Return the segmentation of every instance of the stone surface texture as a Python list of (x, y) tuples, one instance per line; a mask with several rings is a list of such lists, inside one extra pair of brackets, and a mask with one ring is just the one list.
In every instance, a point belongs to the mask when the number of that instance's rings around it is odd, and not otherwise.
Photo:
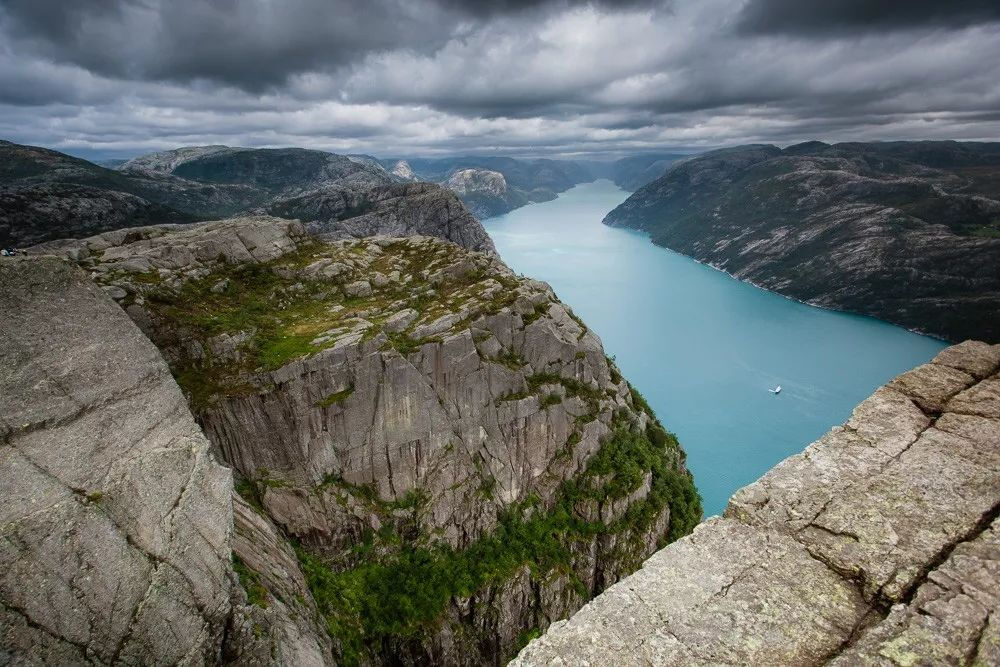
[(0, 483), (0, 664), (204, 664), (218, 661), (230, 609), (232, 517), (230, 472), (216, 463), (162, 357), (110, 297), (73, 265), (55, 258), (0, 258)]
[(998, 664), (1000, 657), (1000, 523), (1000, 346), (970, 341), (943, 350), (932, 362), (899, 376), (857, 407), (850, 419), (733, 496), (722, 518), (708, 519), (691, 534), (656, 553), (639, 571), (615, 584), (568, 620), (558, 622), (520, 653), (513, 665), (739, 664), (864, 665)]

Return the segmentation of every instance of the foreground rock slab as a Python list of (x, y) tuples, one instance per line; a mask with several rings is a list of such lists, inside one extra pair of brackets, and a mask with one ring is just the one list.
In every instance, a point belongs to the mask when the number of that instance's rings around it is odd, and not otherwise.
[(208, 445), (160, 355), (109, 296), (79, 270), (56, 258), (24, 259), (0, 260), (0, 479), (0, 664), (201, 664), (217, 661), (230, 608), (231, 474), (210, 457)]
[(857, 407), (851, 419), (733, 496), (723, 518), (708, 519), (691, 535), (654, 554), (639, 571), (609, 588), (567, 621), (558, 622), (521, 652), (513, 665), (740, 664), (996, 664), (1000, 656), (1000, 538), (1000, 375), (1000, 346), (968, 341), (944, 350), (932, 362), (900, 376)]

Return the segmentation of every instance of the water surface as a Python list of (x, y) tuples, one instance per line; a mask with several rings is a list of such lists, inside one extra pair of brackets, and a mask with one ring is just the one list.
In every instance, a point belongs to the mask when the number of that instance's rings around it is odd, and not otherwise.
[[(704, 501), (706, 516), (721, 513), (729, 496), (789, 455), (798, 452), (834, 425), (844, 422), (855, 405), (895, 375), (932, 358), (944, 343), (874, 319), (810, 307), (739, 281), (677, 253), (653, 245), (644, 234), (601, 225), (603, 216), (626, 198), (628, 194), (607, 180), (577, 186), (552, 201), (528, 206), (483, 222), (505, 261), (517, 272), (549, 282), (560, 297), (602, 338), (607, 353), (614, 356), (626, 377), (644, 394), (667, 428), (677, 434), (688, 454), (688, 463)], [(768, 388), (781, 384), (780, 395), (769, 394)]]

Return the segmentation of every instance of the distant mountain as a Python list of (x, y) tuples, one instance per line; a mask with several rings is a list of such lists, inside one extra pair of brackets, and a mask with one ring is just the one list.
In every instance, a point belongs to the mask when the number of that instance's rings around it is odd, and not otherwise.
[(633, 156), (617, 160), (611, 165), (609, 177), (620, 187), (628, 191), (634, 191), (662, 176), (671, 165), (681, 160), (692, 157), (686, 154), (668, 153), (664, 154), (652, 154)]
[(298, 148), (266, 149), (231, 148), (223, 145), (179, 149), (146, 155), (132, 160), (118, 168), (122, 173), (167, 174), (193, 181), (221, 185), (239, 185), (252, 188), (260, 193), (262, 198), (291, 196), (332, 185), (369, 187), (376, 185), (385, 185), (395, 182), (374, 159), (364, 160), (362, 156), (350, 157), (321, 151)]
[(812, 304), (870, 315), (952, 340), (977, 337), (1000, 342), (1000, 143), (927, 142), (911, 142), (826, 144), (815, 141), (782, 149), (769, 145), (753, 145), (710, 152), (673, 165), (662, 177), (643, 187), (605, 217), (605, 224), (648, 230), (654, 242), (730, 272), (733, 276)]
[(586, 166), (570, 161), (542, 159), (529, 160), (504, 157), (466, 156), (462, 157), (430, 159), (416, 158), (403, 160), (393, 159), (379, 161), (383, 166), (399, 178), (406, 180), (420, 180), (440, 183), (454, 190), (466, 205), (480, 217), (490, 217), (504, 213), (529, 203), (550, 200), (576, 184), (593, 180), (594, 176)]
[[(59, 238), (77, 238), (115, 229), (162, 223), (183, 223), (261, 211), (307, 220), (325, 238), (340, 238), (357, 234), (416, 234), (446, 238), (471, 249), (493, 250), (488, 235), (452, 194), (440, 187), (398, 188), (400, 180), (370, 156), (346, 156), (306, 149), (251, 149), (220, 146), (191, 147), (148, 154), (128, 161), (113, 170), (54, 151), (0, 141), (0, 246), (22, 247)], [(346, 225), (347, 218), (360, 218)]]
[(99, 166), (111, 169), (116, 169), (130, 160), (126, 158), (109, 158), (107, 159), (94, 160), (93, 162)]

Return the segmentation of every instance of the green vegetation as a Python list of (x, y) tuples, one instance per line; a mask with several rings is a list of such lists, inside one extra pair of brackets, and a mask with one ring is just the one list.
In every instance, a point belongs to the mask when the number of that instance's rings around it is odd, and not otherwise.
[(265, 514), (259, 491), (256, 484), (252, 481), (244, 478), (241, 478), (234, 482), (234, 490), (252, 507), (260, 514)]
[(316, 407), (328, 407), (341, 402), (354, 393), (354, 386), (352, 383), (348, 388), (338, 392), (333, 393), (316, 403)]
[(563, 398), (557, 393), (550, 393), (542, 398), (540, 402), (540, 407), (545, 410), (548, 407), (562, 403)]
[(518, 370), (526, 364), (525, 360), (520, 355), (516, 354), (513, 350), (505, 349), (492, 360), (504, 365), (513, 370)]
[(232, 557), (233, 570), (237, 573), (241, 585), (246, 592), (249, 603), (265, 609), (269, 607), (269, 599), (270, 595), (268, 590), (263, 584), (259, 573), (248, 566), (233, 552)]
[(551, 304), (549, 303), (543, 303), (535, 306), (532, 312), (523, 317), (523, 322), (525, 326), (529, 325), (540, 318), (547, 313)]
[(388, 345), (404, 356), (420, 350), (423, 345), (431, 343), (440, 343), (443, 339), (439, 336), (434, 336), (414, 339), (403, 333), (394, 333), (388, 335)]
[[(675, 438), (661, 429), (640, 432), (626, 421), (620, 421), (581, 474), (563, 483), (553, 506), (546, 510), (535, 496), (511, 507), (501, 515), (495, 531), (461, 551), (425, 538), (403, 539), (389, 531), (369, 538), (369, 544), (382, 539), (381, 549), (369, 547), (365, 558), (350, 568), (336, 573), (319, 557), (299, 546), (297, 553), (310, 588), (325, 619), (330, 633), (342, 643), (344, 664), (363, 663), (366, 650), (388, 639), (418, 638), (437, 627), (452, 597), (468, 597), (509, 578), (522, 567), (528, 566), (536, 580), (558, 574), (566, 577), (585, 597), (590, 595), (574, 573), (573, 544), (591, 542), (597, 535), (625, 533), (630, 536), (633, 550), (614, 556), (628, 567), (637, 567), (645, 554), (641, 547), (645, 536), (667, 506), (671, 517), (667, 540), (673, 540), (689, 532), (701, 517), (700, 500), (689, 475), (676, 470), (679, 448)], [(637, 489), (648, 475), (651, 489), (644, 499), (634, 502), (620, 519), (609, 524), (587, 520), (587, 508), (610, 498), (622, 498)], [(329, 482), (378, 504), (374, 489), (349, 485), (336, 478)], [(566, 444), (575, 445), (580, 435), (574, 434)], [(425, 498), (408, 504), (418, 509)]]

